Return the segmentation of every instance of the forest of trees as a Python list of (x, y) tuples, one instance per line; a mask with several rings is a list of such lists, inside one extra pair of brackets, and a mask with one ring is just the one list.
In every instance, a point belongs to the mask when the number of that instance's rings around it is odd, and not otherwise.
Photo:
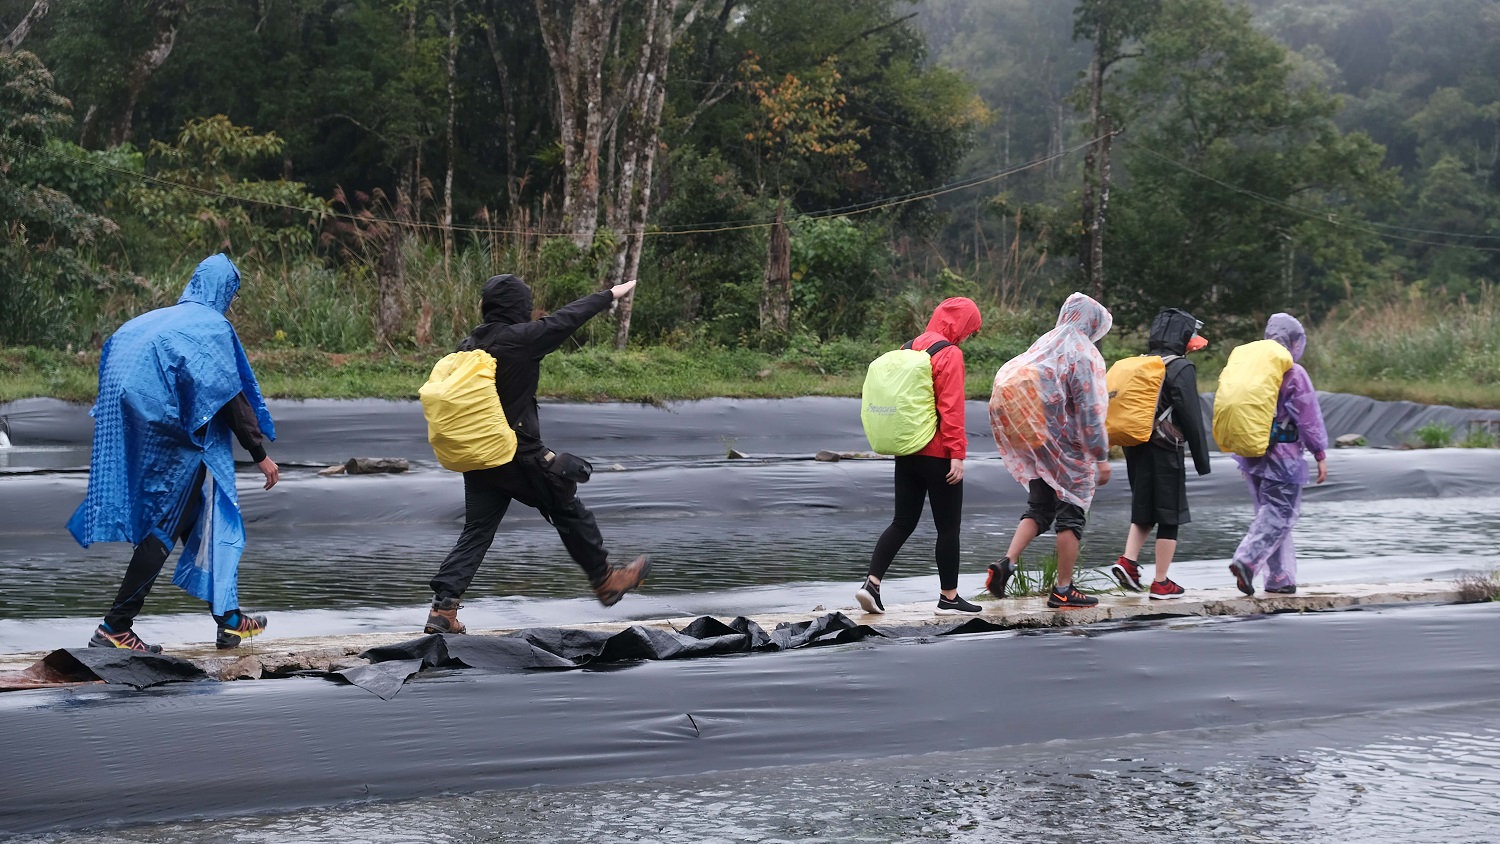
[(800, 340), (897, 338), (912, 331), (938, 297), (963, 293), (1001, 310), (1051, 309), (1074, 288), (1098, 294), (1128, 328), (1164, 305), (1184, 306), (1242, 336), (1277, 308), (1318, 317), (1353, 299), (1418, 295), (1456, 301), (1481, 295), (1500, 273), (1500, 2), (1488, 0), (434, 0), (0, 0), (0, 345), (95, 346), (126, 317), (174, 299), (191, 267), (211, 251), (227, 250), (250, 279), (234, 316), (248, 342), (334, 350), (447, 346), (477, 319), (477, 284), (496, 271), (526, 275), (546, 308), (624, 278), (640, 277), (639, 292), (586, 342), (774, 348)]

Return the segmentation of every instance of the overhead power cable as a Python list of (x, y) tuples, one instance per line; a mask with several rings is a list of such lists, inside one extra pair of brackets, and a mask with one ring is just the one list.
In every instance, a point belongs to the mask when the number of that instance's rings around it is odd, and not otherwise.
[(1182, 162), (1160, 153), (1147, 146), (1132, 144), (1137, 150), (1199, 178), (1230, 191), (1328, 225), (1364, 233), (1380, 238), (1429, 246), (1466, 249), (1483, 252), (1500, 253), (1500, 248), (1464, 243), (1452, 243), (1409, 236), (1379, 229), (1389, 229), (1451, 237), (1461, 237), (1500, 240), (1500, 236), (1476, 235), (1386, 225), (1363, 220), (1356, 222), (1339, 219), (1333, 214), (1301, 207), (1292, 203), (1226, 182)]
[[(367, 224), (381, 224), (426, 230), (484, 234), (568, 236), (571, 232), (472, 225), (445, 225), (424, 221), (398, 221), (393, 218), (356, 214), (328, 209), (317, 210), (271, 200), (239, 196), (219, 190), (197, 186), (42, 147), (17, 139), (1, 139), (37, 153), (153, 184), (230, 202), (329, 217)], [(924, 190), (833, 208), (798, 214), (798, 219), (814, 219), (870, 213), (925, 200), (990, 183), (1066, 158), (1096, 142), (1091, 140), (1065, 150), (1017, 165)], [(696, 223), (665, 227), (654, 227), (622, 233), (625, 237), (636, 233), (646, 237), (660, 237), (716, 233), (770, 228), (776, 224), (774, 220), (746, 219), (742, 220)]]

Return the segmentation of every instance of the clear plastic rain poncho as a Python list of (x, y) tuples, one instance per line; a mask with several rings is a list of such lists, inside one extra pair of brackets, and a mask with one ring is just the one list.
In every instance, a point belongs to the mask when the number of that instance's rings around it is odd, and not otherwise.
[(1088, 510), (1096, 489), (1096, 464), (1109, 456), (1105, 424), (1108, 402), (1104, 360), (1094, 344), (1109, 332), (1113, 319), (1105, 307), (1085, 294), (1073, 293), (1062, 306), (1056, 328), (1039, 338), (1026, 352), (1007, 362), (997, 373), (991, 404), (992, 431), (1007, 469), (1023, 486), (1038, 477), (1055, 490), (1061, 499)]
[[(1315, 391), (1306, 370), (1297, 363), (1285, 373), (1278, 399), (1275, 419), (1278, 427), (1285, 428), (1288, 422), (1296, 422), (1298, 441), (1272, 444), (1263, 457), (1251, 458), (1236, 455), (1235, 459), (1248, 481), (1255, 506), (1255, 515), (1245, 537), (1235, 551), (1234, 560), (1246, 565), (1254, 576), (1265, 575), (1266, 588), (1295, 584), (1297, 576), (1293, 529), (1299, 518), (1302, 492), (1310, 477), (1303, 449), (1319, 460), (1324, 458), (1327, 446), (1327, 432)], [(1290, 351), (1294, 360), (1300, 360), (1306, 345), (1305, 331), (1301, 323), (1289, 314), (1277, 313), (1268, 322), (1264, 337), (1280, 342)]]

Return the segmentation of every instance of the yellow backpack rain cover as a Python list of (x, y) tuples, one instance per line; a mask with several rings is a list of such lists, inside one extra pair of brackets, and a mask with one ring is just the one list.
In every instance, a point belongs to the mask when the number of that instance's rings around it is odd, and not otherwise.
[(1283, 377), (1294, 363), (1289, 351), (1277, 341), (1266, 339), (1238, 346), (1231, 353), (1220, 377), (1214, 400), (1212, 427), (1214, 438), (1222, 451), (1248, 457), (1262, 457), (1267, 450)]
[(418, 391), (428, 426), (428, 438), (441, 465), (449, 470), (463, 472), (497, 467), (509, 462), (514, 456), (517, 446), (516, 435), (509, 425), (496, 391), (495, 380), (496, 361), (483, 349), (448, 354), (435, 365), (428, 380)]
[(1160, 394), (1165, 376), (1165, 363), (1162, 357), (1155, 355), (1142, 355), (1119, 360), (1106, 373), (1106, 386), (1109, 396), (1106, 429), (1110, 446), (1132, 446), (1144, 444), (1150, 440), (1153, 431)]

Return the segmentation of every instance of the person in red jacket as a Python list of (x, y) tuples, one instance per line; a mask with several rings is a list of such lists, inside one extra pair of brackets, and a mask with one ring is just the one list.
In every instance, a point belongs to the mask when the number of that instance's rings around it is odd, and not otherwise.
[(895, 457), (895, 516), (875, 546), (866, 580), (856, 592), (856, 598), (866, 612), (884, 613), (879, 586), (893, 559), (915, 529), (923, 511), (924, 500), (930, 499), (934, 524), (937, 529), (936, 555), (941, 591), (936, 612), (944, 615), (979, 613), (981, 608), (957, 595), (964, 466), (967, 450), (965, 426), (965, 364), (960, 344), (980, 329), (983, 320), (976, 304), (968, 298), (958, 297), (945, 300), (935, 310), (925, 332), (915, 339), (910, 348), (922, 351), (943, 340), (955, 345), (937, 351), (931, 358), (936, 406), (939, 417), (938, 430), (930, 442), (916, 454)]

